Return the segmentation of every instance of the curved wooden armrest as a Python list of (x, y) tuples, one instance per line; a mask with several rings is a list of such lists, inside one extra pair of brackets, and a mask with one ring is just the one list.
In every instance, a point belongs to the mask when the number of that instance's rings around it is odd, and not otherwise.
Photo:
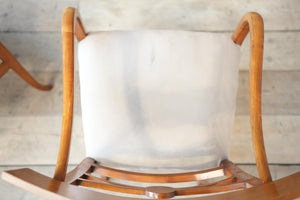
[(80, 41), (86, 37), (87, 35), (82, 24), (78, 11), (74, 8), (70, 7), (64, 10), (62, 20), (62, 43), (63, 65), (63, 112), (62, 129), (60, 145), (58, 158), (54, 176), (55, 179), (62, 181), (65, 179), (67, 169), (71, 138), (72, 126), (73, 111), (74, 93), (74, 33), (76, 36), (78, 41)]
[[(138, 198), (122, 197), (84, 189), (77, 186), (70, 185), (70, 184), (53, 179), (27, 168), (23, 169), (13, 170), (3, 172), (2, 177), (5, 180), (23, 189), (28, 190), (40, 196), (50, 199), (66, 199), (83, 200), (81, 199), (90, 200), (104, 199), (111, 200), (138, 200)], [(217, 194), (213, 196), (205, 196), (201, 197), (185, 198), (187, 200), (216, 200), (223, 199), (238, 200), (242, 199), (247, 200), (257, 200), (294, 199), (300, 196), (300, 172), (294, 174), (281, 179), (258, 186), (247, 189), (230, 192), (221, 194)]]
[(252, 137), (252, 141), (254, 149), (255, 157), (259, 175), (262, 183), (270, 182), (272, 180), (267, 160), (264, 143), (262, 127), (261, 110), (261, 95), (262, 73), (263, 53), (264, 31), (263, 18), (257, 13), (252, 12), (246, 14), (242, 19), (239, 24), (232, 36), (233, 41), (238, 44), (241, 45), (249, 31), (250, 33), (250, 67), (249, 98), (250, 120)]
[[(244, 16), (233, 35), (233, 41), (238, 44), (242, 43), (246, 35), (250, 30), (251, 50), (250, 73), (250, 117), (252, 136), (256, 161), (260, 178), (263, 183), (272, 181), (267, 161), (262, 133), (261, 110), (261, 78), (262, 68), (263, 46), (263, 21), (259, 14), (255, 13), (249, 13)], [(85, 38), (87, 34), (84, 29), (78, 13), (75, 8), (66, 8), (63, 13), (62, 26), (63, 74), (63, 117), (61, 139), (58, 158), (54, 178), (61, 181), (65, 180), (69, 154), (71, 137), (73, 112), (74, 80), (74, 33), (79, 41)]]
[(72, 7), (69, 7), (64, 10), (62, 20), (62, 33), (70, 33), (75, 34), (76, 37), (78, 41), (79, 42), (84, 39), (87, 35), (87, 34), (84, 27), (79, 13), (78, 10)]

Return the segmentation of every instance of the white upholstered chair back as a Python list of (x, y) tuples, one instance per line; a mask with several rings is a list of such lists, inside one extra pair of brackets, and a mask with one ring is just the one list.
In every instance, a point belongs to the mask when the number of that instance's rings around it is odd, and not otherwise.
[(124, 31), (98, 32), (92, 33), (79, 43), (78, 48), (81, 97), (83, 125), (87, 156), (93, 157), (103, 164), (115, 167), (143, 169), (202, 169), (217, 166), (222, 159), (226, 159), (228, 156), (235, 109), (238, 78), (239, 46), (234, 44), (229, 35), (186, 31), (152, 30), (154, 31)]

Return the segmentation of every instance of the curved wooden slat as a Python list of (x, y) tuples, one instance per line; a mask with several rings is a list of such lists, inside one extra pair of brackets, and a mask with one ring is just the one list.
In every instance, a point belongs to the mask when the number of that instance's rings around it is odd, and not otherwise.
[(3, 62), (3, 63), (0, 64), (0, 78), (9, 71), (10, 67), (9, 68), (8, 64)]
[[(119, 196), (88, 190), (56, 180), (26, 168), (27, 169), (21, 169), (2, 172), (2, 178), (10, 183), (48, 199), (64, 199), (83, 200), (81, 199), (90, 200), (137, 200), (141, 198), (132, 198)], [(223, 199), (238, 200), (242, 199), (247, 200), (269, 200), (284, 199), (286, 200), (295, 199), (300, 196), (300, 188), (299, 184), (300, 180), (300, 172), (294, 174), (275, 181), (258, 186), (242, 190), (221, 194), (217, 194), (213, 196), (195, 197), (189, 197), (184, 200), (218, 200)]]
[(87, 172), (89, 172), (91, 169), (92, 163), (93, 165), (96, 161), (94, 159), (90, 158), (85, 158), (81, 163), (70, 172), (66, 175), (65, 182), (70, 183), (74, 182), (75, 180), (79, 178), (84, 174)]
[(233, 183), (229, 184), (212, 186), (204, 187), (198, 186), (186, 188), (180, 188), (176, 189), (176, 196), (190, 195), (201, 194), (206, 194), (222, 192), (230, 191), (240, 189), (246, 188), (246, 187), (245, 183), (241, 182), (237, 183)]
[[(108, 200), (137, 200), (140, 198), (131, 198), (112, 195), (105, 194), (98, 192), (87, 190), (70, 185), (66, 183), (55, 180), (29, 169), (20, 169), (18, 170), (14, 170), (3, 172), (2, 177), (5, 180), (17, 186), (32, 192), (48, 199), (70, 199), (79, 200), (83, 199)], [(239, 191), (232, 192), (224, 194), (218, 194), (214, 196), (210, 196), (191, 198), (186, 198), (186, 200), (205, 200), (203, 199), (210, 200), (225, 199), (238, 200), (242, 198), (246, 200), (251, 200), (255, 199), (257, 200), (294, 199), (300, 196), (300, 186), (296, 183), (300, 183), (300, 172), (294, 174), (273, 182), (269, 183), (259, 186)]]
[(224, 176), (224, 171), (223, 167), (219, 167), (211, 169), (199, 171), (185, 173), (165, 174), (151, 174), (143, 173), (131, 172), (117, 169), (113, 169), (108, 167), (102, 166), (98, 164), (93, 164), (94, 168), (93, 173), (103, 176), (119, 179), (126, 180), (141, 182), (156, 183), (171, 183), (182, 182), (197, 181)]
[[(201, 184), (197, 185), (200, 187), (204, 187), (220, 185), (230, 184), (232, 183), (243, 182), (245, 182), (240, 180), (235, 177), (232, 177), (211, 183)], [(84, 173), (83, 175), (78, 178), (83, 177), (84, 177), (84, 179), (95, 181), (97, 181), (101, 183), (110, 184), (114, 185), (115, 184), (121, 186), (121, 184), (118, 184), (114, 182), (109, 181), (106, 179), (101, 178), (93, 176), (93, 174), (89, 173)], [(73, 182), (76, 181), (75, 179)]]
[(58, 157), (55, 171), (54, 175), (54, 179), (61, 180), (59, 181), (64, 181), (65, 179), (67, 168), (68, 163), (70, 146), (71, 138), (72, 126), (73, 114), (74, 92), (74, 22), (75, 8), (66, 8), (63, 13), (62, 22), (62, 43), (63, 65), (63, 112), (62, 127), (60, 144)]
[(239, 182), (243, 182), (243, 181), (238, 179), (235, 177), (231, 177), (221, 180), (211, 183), (207, 184), (199, 184), (199, 186), (203, 186), (207, 187), (210, 186), (223, 185), (233, 183)]
[(93, 181), (101, 183), (113, 185), (120, 186), (129, 186), (127, 185), (121, 184), (109, 181), (107, 179), (103, 179), (95, 176), (92, 175), (94, 174), (86, 173), (85, 174), (81, 176), (84, 179)]
[(64, 10), (62, 20), (62, 43), (63, 65), (63, 113), (62, 128), (60, 144), (56, 167), (54, 175), (54, 178), (61, 181), (65, 180), (69, 156), (70, 146), (72, 127), (73, 111), (74, 97), (74, 34), (76, 34), (78, 41), (82, 40), (87, 34), (85, 32), (78, 13), (75, 8), (69, 7)]
[[(200, 194), (205, 194), (221, 192), (229, 191), (233, 190), (246, 188), (246, 187), (245, 183), (241, 182), (237, 183), (232, 183), (223, 185), (209, 186), (206, 187), (202, 186), (187, 187), (177, 188), (172, 188), (175, 192), (175, 196), (191, 195)], [(105, 190), (124, 193), (139, 195), (145, 195), (147, 190), (147, 188), (139, 187), (135, 186), (131, 186), (119, 184), (112, 184), (100, 182), (88, 179), (84, 179), (80, 178), (79, 180), (78, 178), (79, 184), (77, 185), (88, 187)], [(156, 187), (158, 187), (165, 188), (160, 186), (155, 186)], [(162, 189), (162, 193), (164, 192)], [(169, 188), (171, 187), (166, 187)], [(158, 191), (157, 194), (159, 193)]]
[(81, 19), (80, 15), (78, 11), (79, 10), (75, 10), (75, 35), (77, 39), (78, 43), (79, 42), (84, 39), (87, 35), (87, 34), (84, 27), (82, 22)]
[(43, 85), (37, 82), (23, 67), (16, 59), (0, 41), (0, 56), (3, 63), (1, 63), (0, 68), (0, 78), (10, 69), (11, 69), (17, 73), (23, 80), (33, 87), (40, 90), (47, 91), (51, 89), (52, 89), (53, 86), (51, 85)]
[(140, 195), (144, 195), (145, 193), (145, 188), (142, 187), (130, 186), (118, 184), (113, 184), (115, 185), (109, 184), (104, 184), (106, 183), (91, 180), (83, 179), (79, 178), (81, 179), (78, 179), (79, 183), (78, 185), (88, 187), (105, 190), (117, 192), (124, 193)]
[(145, 190), (145, 195), (151, 198), (158, 199), (168, 199), (176, 196), (176, 190), (174, 188), (168, 187), (154, 186), (150, 186), (152, 187), (147, 187)]
[(252, 186), (261, 185), (261, 180), (243, 171), (235, 165), (230, 161), (226, 160), (221, 163), (221, 166), (224, 167), (226, 176), (231, 176), (235, 177), (239, 180), (246, 182)]
[[(244, 188), (246, 188), (246, 184), (238, 180), (234, 177), (230, 177), (226, 179), (209, 184), (205, 185), (200, 185), (192, 187), (185, 187), (164, 191), (164, 188), (170, 189), (170, 187), (166, 187), (158, 186), (145, 188), (131, 185), (126, 185), (104, 180), (98, 177), (92, 176), (99, 167), (107, 169), (107, 167), (102, 166), (95, 164), (94, 160), (90, 158), (86, 158), (81, 164), (68, 174), (67, 178), (68, 182), (73, 181), (72, 184), (99, 189), (112, 191), (117, 192), (140, 195), (147, 195), (151, 197), (162, 197), (160, 198), (170, 197), (173, 195), (182, 195), (201, 194), (208, 193), (221, 192)], [(171, 174), (148, 174), (128, 172), (121, 170), (119, 170), (108, 168), (108, 170), (113, 170), (108, 173), (122, 173), (123, 176), (127, 176), (129, 174), (142, 176), (141, 177), (146, 180), (146, 176), (153, 176), (157, 180), (148, 182), (161, 182), (165, 183), (165, 179), (164, 181), (160, 180), (172, 176), (177, 178), (175, 179), (182, 179), (182, 177), (186, 177), (188, 175), (196, 176), (200, 174), (206, 173), (213, 172), (213, 170), (206, 170), (198, 172), (185, 173)], [(103, 176), (103, 173), (97, 173), (102, 176)], [(231, 162), (228, 161), (228, 167)], [(155, 188), (154, 192), (151, 188)], [(185, 182), (180, 180), (179, 182)], [(160, 193), (156, 191), (162, 191)], [(166, 191), (172, 191), (169, 193)], [(92, 168), (96, 168), (92, 170)]]
[[(77, 185), (89, 187), (106, 190), (118, 192), (120, 192), (132, 194), (144, 195), (147, 190), (147, 188), (136, 186), (120, 184), (100, 179), (100, 178), (92, 176), (91, 174), (86, 174), (82, 176), (84, 178), (79, 178), (76, 182)], [(228, 191), (236, 189), (246, 188), (246, 184), (243, 182), (235, 182), (233, 177), (229, 179), (225, 179), (225, 180), (210, 184), (190, 187), (173, 188), (174, 191), (176, 191), (175, 195), (184, 195), (199, 194), (219, 192)], [(164, 188), (163, 186), (156, 186), (154, 187), (159, 187)]]
[(232, 36), (232, 40), (237, 44), (241, 45), (249, 31), (250, 33), (250, 77), (249, 98), (250, 120), (251, 127), (252, 139), (257, 167), (260, 178), (263, 183), (270, 182), (272, 180), (267, 160), (264, 143), (262, 127), (261, 110), (261, 92), (262, 72), (263, 54), (264, 32), (263, 18), (257, 13), (252, 12), (246, 14), (242, 19), (234, 32)]
[[(200, 187), (206, 187), (210, 186), (223, 185), (232, 183), (241, 182), (245, 182), (240, 180), (235, 177), (231, 177), (222, 180), (211, 183), (201, 184), (197, 185)], [(114, 182), (109, 181), (106, 179), (101, 178), (93, 176), (93, 174), (89, 173), (85, 173), (81, 176), (77, 178), (83, 177), (88, 180), (97, 181), (101, 183), (110, 184), (114, 185), (115, 184), (121, 186), (121, 184), (118, 184)], [(73, 182), (76, 181), (75, 179)]]

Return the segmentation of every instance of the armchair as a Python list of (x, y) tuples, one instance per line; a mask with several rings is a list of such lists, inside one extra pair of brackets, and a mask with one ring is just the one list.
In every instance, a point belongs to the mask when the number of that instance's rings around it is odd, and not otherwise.
[[(291, 199), (300, 196), (300, 172), (276, 181), (272, 181), (264, 146), (261, 117), (261, 81), (263, 50), (263, 21), (258, 13), (247, 13), (242, 19), (233, 34), (231, 39), (221, 34), (184, 31), (131, 31), (86, 33), (77, 11), (73, 8), (66, 8), (63, 15), (62, 26), (63, 56), (63, 118), (61, 140), (56, 168), (53, 178), (47, 177), (29, 169), (24, 169), (7, 171), (2, 174), (4, 180), (49, 199), (140, 199), (140, 195), (156, 199), (171, 198), (177, 196), (184, 196), (188, 199)], [(241, 170), (228, 159), (229, 139), (234, 115), (238, 70), (239, 47), (249, 31), (250, 39), (250, 115), (252, 140), (259, 177), (255, 177)], [(68, 158), (70, 149), (73, 111), (74, 79), (74, 33), (79, 43), (79, 71), (81, 86), (82, 111), (87, 157), (71, 172), (67, 173)], [(135, 196), (126, 197), (104, 192), (104, 190)], [(188, 197), (197, 194), (211, 194), (207, 196)], [(100, 190), (94, 191), (85, 189), (86, 187)], [(212, 57), (206, 56), (212, 52)]]

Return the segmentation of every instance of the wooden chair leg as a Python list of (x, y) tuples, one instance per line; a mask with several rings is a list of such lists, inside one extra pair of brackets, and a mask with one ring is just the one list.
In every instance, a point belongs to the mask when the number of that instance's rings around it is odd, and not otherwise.
[(0, 78), (11, 69), (17, 73), (23, 80), (33, 87), (40, 90), (47, 91), (51, 89), (52, 89), (53, 86), (51, 85), (43, 85), (37, 82), (22, 66), (11, 53), (7, 50), (5, 46), (0, 42), (0, 57), (3, 63), (1, 64), (0, 65)]
[(1, 65), (0, 63), (0, 78), (6, 73), (7, 73), (10, 68), (9, 67), (6, 63), (2, 63)]

